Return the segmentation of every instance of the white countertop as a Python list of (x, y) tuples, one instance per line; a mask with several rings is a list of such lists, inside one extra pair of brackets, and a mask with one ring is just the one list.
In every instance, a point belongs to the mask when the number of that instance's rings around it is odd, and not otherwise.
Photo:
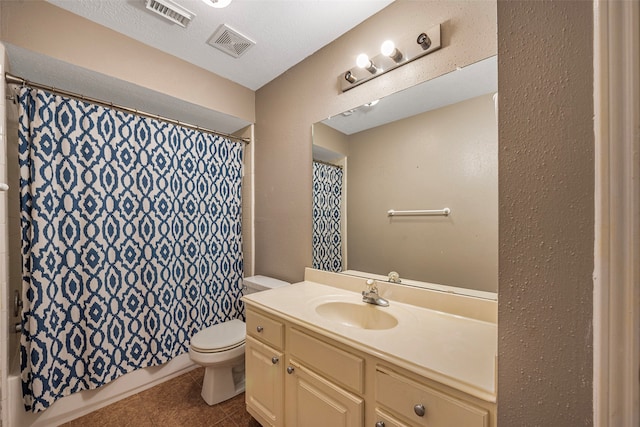
[(332, 301), (348, 302), (370, 306), (362, 301), (362, 295), (352, 291), (308, 281), (304, 281), (293, 285), (248, 295), (243, 298), (246, 304), (280, 316), (287, 320), (414, 372), (489, 402), (496, 402), (495, 360), (497, 349), (497, 324), (402, 303), (391, 300), (389, 307), (370, 307), (378, 310), (382, 310), (396, 317), (398, 323), (394, 328), (378, 330), (364, 329), (339, 323), (318, 314), (315, 309), (320, 304)]

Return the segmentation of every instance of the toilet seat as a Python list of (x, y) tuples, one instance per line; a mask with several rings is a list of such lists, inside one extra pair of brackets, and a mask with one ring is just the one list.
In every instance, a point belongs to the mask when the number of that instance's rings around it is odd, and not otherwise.
[(235, 349), (245, 344), (245, 340), (242, 340), (242, 341), (232, 346), (228, 346), (223, 348), (219, 348), (211, 349), (197, 347), (193, 345), (191, 345), (191, 350), (201, 353), (219, 353)]
[(240, 346), (244, 345), (246, 334), (246, 324), (241, 320), (235, 319), (218, 324), (213, 325), (202, 330), (195, 334), (191, 339), (190, 346), (192, 350), (202, 353), (217, 353), (231, 350)]

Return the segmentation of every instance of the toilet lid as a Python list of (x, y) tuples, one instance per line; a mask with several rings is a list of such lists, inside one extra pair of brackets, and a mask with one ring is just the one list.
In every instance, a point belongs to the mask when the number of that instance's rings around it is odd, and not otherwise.
[(246, 327), (244, 322), (238, 319), (235, 319), (208, 327), (200, 331), (193, 336), (190, 343), (192, 349), (201, 352), (218, 352), (231, 349), (243, 344), (245, 340), (246, 332)]

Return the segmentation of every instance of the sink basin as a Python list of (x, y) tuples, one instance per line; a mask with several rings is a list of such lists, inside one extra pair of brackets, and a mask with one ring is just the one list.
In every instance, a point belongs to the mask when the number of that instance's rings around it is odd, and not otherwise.
[(319, 304), (315, 310), (320, 316), (344, 325), (362, 329), (380, 330), (393, 328), (398, 324), (398, 320), (392, 315), (384, 311), (386, 309), (370, 304), (359, 304), (344, 302), (333, 301)]

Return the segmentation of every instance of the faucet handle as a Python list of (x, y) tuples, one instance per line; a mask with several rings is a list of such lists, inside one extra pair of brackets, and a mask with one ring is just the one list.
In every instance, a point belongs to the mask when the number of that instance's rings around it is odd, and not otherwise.
[(377, 288), (376, 283), (373, 279), (368, 279), (366, 282), (366, 287), (368, 292), (377, 292)]
[(388, 278), (389, 282), (396, 283), (401, 283), (400, 276), (398, 275), (400, 274), (395, 271), (391, 271), (388, 275)]

